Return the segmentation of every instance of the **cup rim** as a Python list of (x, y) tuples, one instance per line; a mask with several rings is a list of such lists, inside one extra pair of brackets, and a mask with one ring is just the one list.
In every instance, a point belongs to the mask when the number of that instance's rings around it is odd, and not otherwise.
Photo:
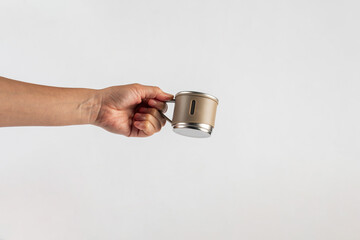
[(193, 91), (182, 91), (178, 92), (175, 96), (175, 98), (180, 95), (193, 95), (202, 97), (206, 97), (211, 99), (215, 101), (216, 101), (217, 105), (219, 102), (218, 98), (217, 98), (214, 96), (210, 94), (201, 92)]

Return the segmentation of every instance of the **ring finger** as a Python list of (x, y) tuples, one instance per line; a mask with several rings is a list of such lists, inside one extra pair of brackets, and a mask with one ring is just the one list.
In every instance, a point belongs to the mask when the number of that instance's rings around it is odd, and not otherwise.
[(166, 122), (166, 120), (159, 111), (160, 110), (158, 110), (154, 108), (150, 108), (142, 107), (137, 111), (140, 113), (146, 113), (151, 115), (159, 122), (161, 126), (164, 126)]
[(155, 132), (161, 131), (160, 130), (162, 126), (162, 123), (154, 116), (150, 113), (148, 113), (143, 110), (140, 113), (140, 111), (134, 115), (134, 120), (137, 121), (144, 121), (148, 122), (152, 125), (154, 133)]

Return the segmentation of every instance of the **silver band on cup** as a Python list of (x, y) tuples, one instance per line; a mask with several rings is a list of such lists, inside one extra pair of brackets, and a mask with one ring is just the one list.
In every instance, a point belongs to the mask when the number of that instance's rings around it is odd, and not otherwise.
[[(177, 133), (182, 135), (200, 138), (203, 138), (210, 137), (212, 132), (213, 128), (212, 126), (208, 124), (198, 123), (177, 123), (171, 126), (173, 126), (173, 131)], [(196, 131), (193, 130), (198, 130)]]

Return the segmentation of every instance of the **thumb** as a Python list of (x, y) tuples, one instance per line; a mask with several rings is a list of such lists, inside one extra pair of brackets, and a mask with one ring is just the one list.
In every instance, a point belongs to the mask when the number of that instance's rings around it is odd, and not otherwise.
[(173, 95), (165, 92), (160, 89), (159, 87), (155, 86), (153, 86), (139, 85), (139, 92), (141, 96), (142, 99), (156, 99), (162, 101), (168, 101), (172, 99), (173, 99)]

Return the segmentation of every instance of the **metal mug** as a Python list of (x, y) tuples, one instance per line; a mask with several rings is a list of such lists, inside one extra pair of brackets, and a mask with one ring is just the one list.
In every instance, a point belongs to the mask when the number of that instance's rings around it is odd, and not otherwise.
[(171, 102), (175, 103), (173, 115), (173, 120), (170, 119), (162, 113), (162, 114), (171, 124), (175, 133), (185, 136), (199, 138), (203, 138), (210, 137), (215, 124), (215, 119), (217, 106), (219, 102), (217, 98), (209, 94), (199, 92), (189, 91), (181, 91), (175, 95), (174, 99), (167, 102)]

